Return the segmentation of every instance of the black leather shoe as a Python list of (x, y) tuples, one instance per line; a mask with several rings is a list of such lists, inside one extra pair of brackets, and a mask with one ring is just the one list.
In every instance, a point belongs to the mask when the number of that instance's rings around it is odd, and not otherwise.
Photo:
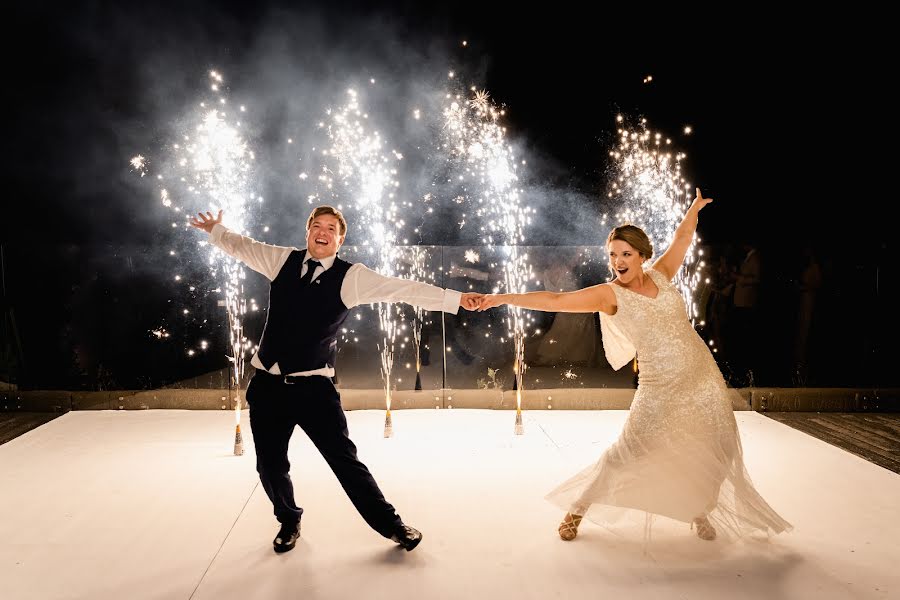
[(396, 530), (394, 534), (390, 539), (398, 544), (407, 551), (411, 551), (418, 545), (422, 538), (422, 533), (414, 528), (401, 524)]
[(282, 553), (292, 550), (295, 546), (296, 541), (300, 534), (300, 522), (294, 523), (283, 523), (278, 533), (273, 541), (274, 549), (275, 553)]

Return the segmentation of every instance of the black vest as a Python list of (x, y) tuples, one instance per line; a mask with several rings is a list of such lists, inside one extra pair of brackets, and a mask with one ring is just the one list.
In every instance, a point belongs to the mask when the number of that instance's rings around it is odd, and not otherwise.
[(297, 250), (292, 252), (271, 284), (267, 319), (257, 355), (267, 371), (277, 362), (282, 375), (312, 370), (335, 365), (337, 345), (337, 332), (350, 312), (342, 301), (340, 293), (344, 278), (351, 264), (336, 257), (333, 265), (306, 285), (301, 285), (301, 272), (306, 250)]

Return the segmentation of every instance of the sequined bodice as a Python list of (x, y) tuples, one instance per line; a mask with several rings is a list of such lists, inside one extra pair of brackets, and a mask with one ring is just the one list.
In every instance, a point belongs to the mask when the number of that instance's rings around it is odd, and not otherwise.
[(653, 268), (646, 272), (658, 287), (659, 293), (654, 299), (613, 284), (618, 306), (612, 320), (630, 340), (636, 349), (640, 368), (640, 382), (649, 385), (667, 385), (680, 387), (699, 378), (714, 377), (721, 380), (721, 374), (704, 342), (693, 328), (687, 316), (683, 299), (677, 288), (660, 273)]

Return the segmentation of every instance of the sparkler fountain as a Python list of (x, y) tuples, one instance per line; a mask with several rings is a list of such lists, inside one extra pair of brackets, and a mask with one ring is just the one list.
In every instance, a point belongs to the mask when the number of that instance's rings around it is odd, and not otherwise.
[[(448, 94), (444, 114), (446, 143), (453, 159), (458, 161), (461, 172), (458, 176), (466, 190), (466, 195), (482, 223), (483, 242), (487, 247), (503, 246), (506, 255), (503, 263), (504, 285), (508, 294), (525, 292), (526, 283), (532, 276), (527, 254), (519, 247), (524, 241), (524, 226), (529, 223), (533, 210), (521, 204), (521, 194), (517, 186), (516, 164), (512, 149), (505, 139), (505, 129), (499, 122), (505, 112), (492, 103), (487, 92), (472, 90), (472, 97), (466, 101), (461, 94)], [(516, 406), (515, 434), (524, 433), (521, 408), (523, 377), (527, 367), (524, 361), (525, 313), (520, 307), (508, 306), (507, 325), (514, 350), (513, 369), (515, 380)]]
[[(637, 127), (628, 127), (624, 116), (618, 115), (618, 146), (611, 152), (613, 181), (608, 196), (621, 207), (615, 215), (617, 223), (630, 222), (644, 229), (656, 249), (667, 248), (693, 197), (694, 188), (681, 175), (681, 162), (687, 154), (671, 151), (672, 140), (648, 129), (646, 119), (641, 119)], [(675, 282), (682, 294), (692, 323), (697, 319), (698, 308), (693, 298), (706, 263), (700, 258), (702, 251), (696, 248), (701, 239), (695, 238), (688, 250), (684, 266), (676, 275)]]
[[(323, 151), (324, 157), (333, 159), (336, 168), (324, 167), (320, 178), (332, 190), (335, 175), (352, 196), (352, 205), (369, 238), (362, 244), (376, 258), (376, 270), (384, 275), (396, 276), (398, 234), (405, 226), (404, 220), (399, 217), (395, 191), (399, 185), (397, 178), (397, 163), (403, 158), (399, 152), (393, 151), (388, 155), (383, 153), (384, 143), (379, 133), (370, 129), (368, 123), (369, 115), (361, 108), (357, 91), (350, 89), (345, 104), (337, 110), (328, 110), (329, 120), (321, 126), (326, 127), (331, 146)], [(385, 403), (386, 407), (384, 437), (391, 437), (393, 433), (391, 413), (392, 375), (396, 337), (402, 308), (389, 303), (379, 303), (378, 311), (382, 335), (381, 350), (381, 371), (385, 389)]]
[[(414, 390), (422, 391), (421, 376), (421, 368), (422, 364), (421, 353), (422, 331), (426, 312), (424, 308), (417, 306), (413, 306), (412, 332), (415, 354), (416, 376)], [(423, 281), (429, 278), (433, 279), (433, 273), (427, 273), (427, 260), (426, 251), (420, 246), (408, 246), (407, 250), (409, 269), (409, 273), (412, 279)]]
[[(231, 228), (244, 233), (249, 215), (248, 201), (262, 202), (262, 198), (250, 192), (254, 156), (240, 131), (241, 123), (233, 118), (222, 88), (223, 78), (217, 71), (210, 71), (210, 90), (216, 94), (213, 102), (202, 102), (197, 113), (190, 118), (192, 124), (179, 142), (169, 145), (170, 156), (163, 158), (164, 172), (157, 175), (162, 204), (185, 218), (202, 211), (225, 211)], [(210, 271), (219, 284), (217, 292), (224, 290), (224, 301), (229, 329), (230, 377), (235, 390), (234, 406), (235, 432), (234, 455), (243, 455), (243, 444), (240, 427), (241, 401), (240, 387), (244, 374), (245, 360), (250, 344), (242, 332), (248, 304), (243, 287), (245, 272), (241, 263), (204, 241), (200, 245), (209, 248), (207, 260)], [(145, 176), (148, 162), (142, 155), (131, 158), (132, 167)], [(200, 346), (205, 350), (208, 345), (204, 341)]]
[[(692, 199), (693, 188), (681, 174), (681, 162), (687, 155), (671, 150), (672, 139), (648, 129), (646, 119), (640, 119), (638, 126), (629, 126), (624, 116), (618, 115), (618, 145), (610, 151), (612, 180), (608, 196), (620, 207), (615, 215), (616, 223), (630, 222), (644, 229), (656, 250), (667, 248)], [(702, 250), (695, 248), (701, 239), (695, 237), (687, 252), (683, 267), (677, 273), (674, 282), (682, 294), (690, 320), (696, 325), (704, 326), (705, 322), (696, 323), (699, 308), (693, 298), (706, 263), (702, 259)], [(637, 358), (633, 369), (638, 370)]]

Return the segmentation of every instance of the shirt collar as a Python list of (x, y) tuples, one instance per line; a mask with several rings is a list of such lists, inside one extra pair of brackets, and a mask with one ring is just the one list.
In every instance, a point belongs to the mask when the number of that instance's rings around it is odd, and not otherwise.
[[(336, 254), (320, 259), (315, 259), (320, 263), (323, 270), (328, 270), (333, 264), (336, 259)], [(313, 258), (307, 249), (303, 262), (305, 263)]]

